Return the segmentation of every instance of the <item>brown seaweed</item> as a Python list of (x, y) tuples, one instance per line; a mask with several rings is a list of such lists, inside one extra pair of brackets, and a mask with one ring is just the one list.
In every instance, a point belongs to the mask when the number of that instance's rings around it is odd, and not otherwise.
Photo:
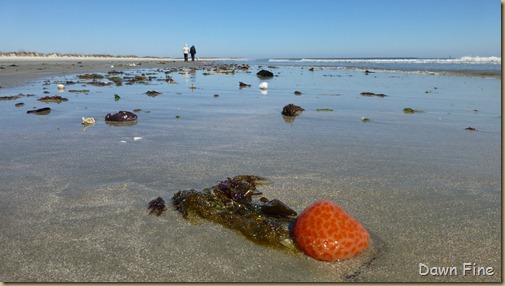
[(45, 102), (52, 102), (59, 103), (68, 101), (68, 99), (60, 96), (44, 96), (46, 97), (39, 98), (38, 101)]
[(282, 111), (282, 115), (287, 116), (292, 116), (290, 117), (298, 116), (304, 109), (299, 106), (293, 104), (289, 104), (285, 106), (284, 106)]
[(203, 218), (222, 225), (230, 229), (238, 231), (248, 239), (258, 244), (292, 252), (298, 251), (294, 246), (290, 237), (289, 226), (296, 219), (297, 213), (281, 201), (276, 199), (270, 201), (263, 197), (259, 200), (253, 200), (254, 197), (262, 194), (256, 187), (264, 183), (266, 179), (260, 177), (245, 175), (227, 179), (210, 188), (203, 189), (202, 191), (188, 190), (179, 191), (171, 198), (176, 210), (186, 218), (191, 219), (198, 217)]
[(166, 205), (166, 204), (163, 198), (159, 197), (157, 197), (157, 198), (149, 202), (148, 207), (149, 211), (150, 210), (149, 214), (156, 214), (154, 215), (160, 216), (163, 212), (167, 210)]
[(112, 114), (107, 114), (105, 118), (105, 121), (124, 122), (132, 122), (137, 120), (137, 115), (131, 112), (127, 111), (119, 111), (118, 113)]

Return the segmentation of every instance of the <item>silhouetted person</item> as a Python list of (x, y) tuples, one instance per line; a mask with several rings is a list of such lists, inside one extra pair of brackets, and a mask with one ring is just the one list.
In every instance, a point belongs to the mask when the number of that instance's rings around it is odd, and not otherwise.
[(192, 60), (193, 62), (195, 59), (196, 49), (194, 45), (192, 45), (190, 49), (190, 52)]

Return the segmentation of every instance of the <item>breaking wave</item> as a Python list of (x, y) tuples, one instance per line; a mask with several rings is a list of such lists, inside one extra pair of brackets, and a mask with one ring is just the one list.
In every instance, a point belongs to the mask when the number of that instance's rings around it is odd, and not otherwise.
[(282, 62), (315, 63), (367, 63), (390, 64), (501, 64), (501, 57), (492, 56), (490, 57), (477, 57), (465, 56), (458, 58), (286, 58), (288, 59), (277, 58), (267, 60), (270, 62)]

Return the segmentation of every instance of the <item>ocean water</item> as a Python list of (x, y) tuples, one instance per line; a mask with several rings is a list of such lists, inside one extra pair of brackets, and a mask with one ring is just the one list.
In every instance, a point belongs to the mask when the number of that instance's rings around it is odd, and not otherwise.
[[(5, 247), (0, 250), (0, 258), (5, 264), (0, 270), (0, 281), (173, 282), (343, 282), (350, 275), (358, 282), (496, 282), (501, 280), (501, 78), (485, 73), (437, 73), (429, 65), (442, 65), (444, 70), (468, 71), (470, 63), (386, 63), (368, 60), (348, 62), (319, 62), (315, 60), (257, 61), (239, 61), (232, 64), (251, 64), (250, 68), (230, 74), (214, 73), (212, 67), (195, 69), (190, 67), (132, 70), (121, 76), (147, 75), (152, 77), (150, 81), (128, 85), (93, 86), (82, 81), (58, 93), (56, 84), (79, 80), (76, 74), (40, 80), (26, 86), (0, 90), (0, 96), (21, 95), (17, 100), (0, 100), (2, 147), (0, 166), (0, 211), (2, 215), (0, 239)], [(258, 175), (269, 179), (271, 184), (260, 189), (267, 198), (279, 198), (299, 212), (318, 199), (334, 200), (355, 217), (369, 230), (375, 241), (373, 252), (341, 263), (319, 262), (303, 255), (293, 256), (255, 245), (236, 233), (207, 222), (192, 224), (171, 209), (159, 217), (147, 215), (147, 202), (160, 195), (168, 202), (177, 190), (209, 188), (225, 178), (242, 174)], [(133, 126), (110, 126), (103, 120), (107, 113), (136, 110), (139, 120)], [(432, 267), (458, 267), (458, 275), (422, 275), (420, 264)], [(463, 262), (493, 268), (493, 275), (462, 275)], [(282, 107), (289, 102), (303, 107), (305, 111), (294, 119), (281, 116)], [(69, 99), (62, 103), (42, 103), (36, 99), (46, 95), (59, 95)], [(255, 74), (259, 69), (268, 69), (276, 75), (270, 79), (260, 79)], [(29, 109), (49, 107), (53, 110), (47, 115), (26, 114)], [(81, 117), (95, 117), (96, 124), (88, 126), (81, 125)], [(361, 92), (383, 93), (386, 97), (364, 97)], [(484, 72), (495, 71), (495, 62), (484, 64)], [(259, 84), (266, 81), (269, 85), (268, 91), (260, 91)], [(151, 89), (162, 93), (154, 97), (144, 94)], [(167, 71), (176, 84), (164, 82)], [(88, 89), (88, 93), (72, 93), (70, 89)], [(414, 114), (404, 114), (403, 108), (419, 110)], [(251, 84), (248, 88), (239, 88), (239, 82)]]
[(382, 71), (401, 73), (411, 73), (441, 75), (459, 75), (482, 76), (492, 76), (497, 77), (501, 75), (501, 57), (474, 57), (467, 56), (458, 58), (286, 58), (260, 59), (256, 61), (262, 64), (305, 66), (322, 66), (343, 69), (357, 70)]

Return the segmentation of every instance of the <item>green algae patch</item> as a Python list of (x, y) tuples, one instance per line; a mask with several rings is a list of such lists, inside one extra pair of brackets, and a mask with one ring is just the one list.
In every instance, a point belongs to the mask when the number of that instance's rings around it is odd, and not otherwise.
[(118, 86), (122, 86), (123, 79), (120, 77), (109, 77), (108, 79), (115, 83), (117, 87)]
[(257, 200), (252, 198), (263, 194), (256, 187), (267, 183), (266, 179), (255, 176), (245, 175), (227, 179), (212, 187), (206, 188), (201, 191), (191, 190), (178, 191), (172, 198), (172, 203), (177, 211), (181, 213), (183, 217), (193, 221), (199, 217), (222, 225), (227, 228), (238, 231), (248, 239), (260, 245), (295, 253), (300, 252), (294, 245), (290, 236), (289, 225), (295, 221), (297, 213), (281, 201), (276, 199), (270, 200), (264, 197)]
[(421, 113), (425, 111), (421, 110), (417, 110), (410, 108), (404, 108), (403, 111), (404, 113), (408, 114)]
[(318, 112), (331, 112), (334, 110), (330, 108), (320, 108), (315, 110)]

